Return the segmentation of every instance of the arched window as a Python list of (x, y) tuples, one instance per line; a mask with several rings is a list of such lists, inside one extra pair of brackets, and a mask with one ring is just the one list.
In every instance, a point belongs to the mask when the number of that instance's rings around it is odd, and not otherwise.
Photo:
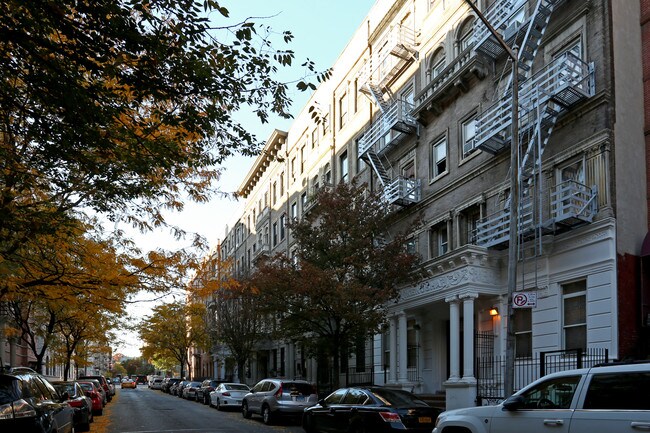
[(429, 70), (430, 79), (433, 80), (437, 76), (445, 69), (446, 65), (446, 59), (444, 50), (440, 47), (434, 54), (431, 58)]
[(470, 18), (463, 23), (458, 32), (457, 44), (459, 53), (463, 52), (471, 46), (472, 40), (473, 31), (474, 23), (474, 19)]

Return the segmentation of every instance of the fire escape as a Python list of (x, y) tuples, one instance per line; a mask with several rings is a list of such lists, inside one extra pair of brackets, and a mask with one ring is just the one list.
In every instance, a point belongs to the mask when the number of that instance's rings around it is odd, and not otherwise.
[[(518, 109), (519, 135), (519, 184), (520, 196), (515, 198), (518, 202), (518, 232), (522, 239), (538, 241), (545, 234), (591, 222), (596, 212), (596, 188), (570, 181), (548, 189), (543, 186), (541, 173), (542, 156), (559, 116), (580, 102), (594, 95), (594, 64), (582, 61), (578, 54), (569, 51), (554, 59), (533, 74), (533, 63), (554, 9), (563, 0), (537, 0), (526, 20), (523, 15), (526, 0), (498, 0), (485, 13), (486, 17), (502, 34), (503, 39), (511, 46), (519, 47), (517, 70), (519, 81), (519, 105)], [(505, 87), (504, 93), (494, 104), (483, 111), (477, 120), (474, 146), (484, 151), (495, 154), (511, 146), (512, 104), (512, 90), (510, 81)], [(496, 212), (481, 220), (477, 226), (477, 244), (486, 247), (505, 248), (509, 241), (509, 201), (512, 197), (506, 197)], [(504, 55), (504, 51), (480, 20), (476, 20), (474, 29), (475, 47), (477, 52), (495, 61)]]
[(362, 68), (359, 75), (360, 91), (367, 95), (378, 107), (378, 111), (374, 119), (359, 141), (359, 154), (374, 170), (383, 189), (383, 196), (387, 203), (405, 206), (420, 201), (420, 180), (407, 178), (394, 173), (386, 152), (417, 131), (416, 119), (411, 115), (413, 108), (413, 102), (405, 99), (395, 98), (390, 89), (391, 85), (417, 57), (415, 46), (415, 35), (413, 29), (397, 24), (375, 45), (376, 50)]

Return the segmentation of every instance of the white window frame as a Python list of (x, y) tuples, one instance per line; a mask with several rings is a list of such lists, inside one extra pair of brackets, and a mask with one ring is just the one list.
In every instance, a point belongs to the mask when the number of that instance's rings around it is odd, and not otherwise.
[[(434, 142), (431, 146), (431, 159), (432, 163), (431, 170), (431, 179), (434, 180), (438, 178), (447, 173), (449, 168), (448, 159), (447, 139), (448, 138), (444, 137)], [(444, 162), (444, 169), (441, 170), (439, 166)], [(444, 149), (444, 154), (439, 153), (439, 149)]]

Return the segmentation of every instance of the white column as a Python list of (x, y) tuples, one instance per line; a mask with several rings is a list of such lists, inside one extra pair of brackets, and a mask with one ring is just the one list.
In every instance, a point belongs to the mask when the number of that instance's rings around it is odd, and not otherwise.
[(449, 345), (449, 352), (450, 372), (449, 381), (458, 381), (460, 378), (460, 326), (459, 303), (458, 298), (455, 296), (444, 300), (449, 304), (449, 309), (450, 325), (449, 330), (450, 334)]
[(391, 316), (390, 321), (390, 333), (389, 338), (390, 342), (389, 371), (389, 382), (394, 383), (397, 381), (397, 331), (396, 318)]
[(462, 296), (463, 304), (463, 328), (464, 338), (463, 345), (464, 355), (463, 378), (464, 381), (475, 381), (474, 372), (474, 307), (475, 298), (478, 298), (478, 294), (468, 294)]
[(403, 311), (398, 317), (398, 324), (399, 346), (399, 369), (398, 382), (405, 382), (408, 380), (407, 365), (408, 364), (407, 357), (408, 353), (407, 332), (407, 320), (406, 315)]

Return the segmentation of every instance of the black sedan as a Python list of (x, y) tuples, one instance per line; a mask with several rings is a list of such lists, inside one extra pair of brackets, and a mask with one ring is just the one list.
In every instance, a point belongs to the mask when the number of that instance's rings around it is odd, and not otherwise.
[(356, 387), (339, 389), (315, 405), (306, 409), (303, 416), (303, 427), (307, 433), (331, 433), (340, 432), (369, 433), (392, 432), (397, 430), (414, 433), (431, 433), (438, 415), (441, 411), (428, 405), (413, 394), (405, 391), (374, 386), (367, 387)]

